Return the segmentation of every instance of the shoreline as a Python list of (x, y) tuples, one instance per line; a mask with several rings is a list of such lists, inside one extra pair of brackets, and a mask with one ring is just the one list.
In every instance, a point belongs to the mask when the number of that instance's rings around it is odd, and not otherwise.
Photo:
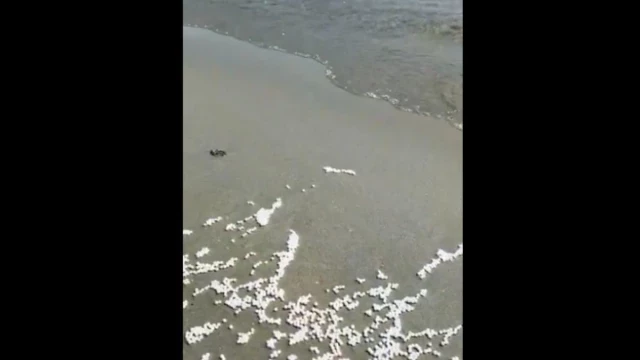
[(358, 93), (347, 88), (334, 80), (335, 76), (332, 73), (332, 68), (329, 63), (321, 58), (316, 54), (315, 56), (308, 54), (288, 51), (277, 46), (268, 46), (262, 43), (257, 43), (250, 40), (252, 39), (245, 40), (235, 37), (227, 32), (222, 32), (207, 26), (201, 27), (194, 24), (187, 24), (183, 27), (210, 31), (218, 35), (228, 37), (235, 40), (252, 45), (260, 49), (271, 50), (298, 57), (311, 60), (323, 66), (326, 70), (325, 77), (328, 81), (336, 87), (347, 92), (352, 95), (369, 98), (382, 101), (394, 108), (395, 110), (410, 113), (424, 117), (435, 118), (448, 123), (457, 130), (463, 131), (463, 124), (454, 121), (454, 117), (450, 117), (448, 113), (433, 115), (429, 112), (420, 111), (415, 109), (407, 108), (394, 104), (398, 99), (393, 98), (384, 93), (378, 94), (372, 92)]

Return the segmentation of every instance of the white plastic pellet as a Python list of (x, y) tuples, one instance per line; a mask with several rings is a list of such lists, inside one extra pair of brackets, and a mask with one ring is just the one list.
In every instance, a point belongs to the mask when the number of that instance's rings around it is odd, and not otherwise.
[(204, 227), (208, 227), (213, 225), (218, 222), (222, 220), (222, 218), (221, 216), (217, 216), (219, 217), (207, 219), (203, 225)]
[(269, 209), (261, 208), (254, 216), (257, 222), (260, 226), (265, 226), (269, 223), (270, 219), (270, 218), (275, 211), (277, 209), (281, 207), (282, 203), (281, 198), (277, 198), (276, 200)]
[(201, 250), (197, 251), (195, 255), (196, 255), (197, 258), (200, 258), (208, 254), (209, 254), (210, 250), (208, 247), (203, 247)]
[(378, 270), (377, 274), (377, 278), (381, 280), (385, 280), (389, 277), (380, 270)]
[(354, 170), (346, 169), (338, 169), (328, 166), (323, 167), (323, 169), (325, 172), (326, 173), (336, 173), (340, 174), (341, 173), (348, 174), (354, 176), (356, 175), (356, 172)]

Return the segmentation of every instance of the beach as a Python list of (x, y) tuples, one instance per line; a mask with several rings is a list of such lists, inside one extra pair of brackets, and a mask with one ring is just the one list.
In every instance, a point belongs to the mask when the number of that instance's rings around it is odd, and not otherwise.
[[(184, 236), (184, 251), (191, 267), (186, 272), (184, 323), (185, 334), (208, 322), (214, 325), (201, 340), (184, 343), (184, 359), (200, 359), (208, 353), (211, 359), (268, 359), (270, 355), (284, 360), (294, 353), (299, 359), (338, 358), (336, 350), (349, 359), (375, 358), (366, 348), (374, 348), (379, 340), (342, 345), (340, 350), (329, 340), (306, 339), (291, 346), (287, 342), (300, 329), (287, 323), (287, 318), (295, 311), (283, 307), (309, 294), (317, 309), (335, 309), (329, 303), (347, 294), (395, 284), (388, 297), (381, 300), (369, 295), (358, 297), (359, 305), (352, 310), (340, 308), (340, 327), (352, 326), (361, 333), (373, 319), (362, 313), (374, 303), (383, 304), (427, 291), (411, 309), (400, 315), (402, 332), (418, 333), (426, 329), (452, 329), (462, 324), (462, 175), (462, 133), (442, 120), (399, 111), (384, 101), (353, 95), (331, 84), (325, 76), (326, 68), (313, 60), (261, 48), (207, 30), (184, 27), (183, 104), (183, 227), (191, 233)], [(283, 291), (272, 298), (266, 309), (270, 319), (280, 318), (280, 325), (259, 321), (260, 305), (224, 305), (231, 295), (259, 297), (251, 286), (225, 290), (205, 289), (214, 279), (222, 283), (225, 276), (237, 286), (263, 277)], [(441, 352), (440, 358), (462, 357), (462, 332), (459, 328), (444, 347), (439, 345), (445, 332), (430, 336), (416, 336), (404, 344), (415, 343), (423, 349)], [(454, 254), (459, 247), (457, 256), (441, 256), (434, 270), (422, 279), (417, 273), (442, 253)], [(265, 345), (276, 329), (284, 334), (273, 349)], [(374, 331), (381, 332), (399, 324), (390, 317)], [(256, 216), (263, 207), (271, 217), (262, 225)], [(354, 170), (355, 175), (325, 171), (325, 167)], [(208, 151), (218, 149), (227, 151), (224, 157), (212, 157)], [(242, 335), (248, 333), (246, 344), (237, 344)], [(225, 265), (199, 266), (194, 264), (217, 262)], [(206, 247), (209, 252), (199, 257), (194, 255)], [(282, 252), (279, 262), (272, 254)], [(379, 270), (389, 279), (379, 279)], [(318, 353), (308, 350), (317, 345)], [(345, 289), (332, 290), (342, 284)]]

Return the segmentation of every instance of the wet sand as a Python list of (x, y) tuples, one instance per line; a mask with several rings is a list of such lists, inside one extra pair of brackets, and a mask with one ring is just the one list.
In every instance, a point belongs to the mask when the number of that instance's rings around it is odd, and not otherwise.
[[(340, 295), (392, 282), (400, 284), (389, 299), (413, 295), (425, 287), (429, 294), (418, 303), (415, 310), (402, 316), (403, 331), (447, 328), (462, 324), (462, 258), (441, 265), (423, 280), (415, 274), (435, 256), (439, 248), (453, 253), (462, 241), (462, 134), (443, 121), (397, 111), (385, 102), (354, 96), (332, 85), (325, 77), (325, 69), (314, 61), (260, 48), (201, 29), (184, 28), (184, 228), (194, 232), (184, 238), (184, 254), (191, 254), (191, 262), (239, 259), (233, 268), (194, 276), (184, 292), (189, 305), (184, 311), (184, 331), (207, 322), (229, 321), (196, 344), (184, 346), (184, 359), (198, 359), (209, 351), (212, 360), (224, 353), (227, 359), (267, 359), (271, 350), (264, 345), (273, 328), (292, 333), (294, 327), (260, 324), (249, 309), (237, 315), (226, 305), (214, 305), (215, 299), (226, 299), (211, 290), (193, 298), (192, 291), (217, 279), (236, 277), (239, 283), (273, 275), (277, 266), (272, 262), (258, 267), (250, 278), (251, 267), (257, 260), (267, 260), (273, 252), (286, 250), (289, 228), (300, 236), (299, 246), (279, 283), (289, 302), (309, 293), (321, 308), (339, 296), (324, 289), (345, 285)], [(242, 232), (224, 231), (226, 224), (248, 217), (262, 207), (269, 208), (280, 197), (283, 203), (264, 228), (254, 224), (259, 230), (243, 238)], [(461, 357), (463, 334), (459, 332), (447, 347), (439, 347), (435, 337), (432, 346), (442, 352), (442, 358)], [(304, 349), (318, 342), (290, 347), (280, 340), (280, 360), (295, 352), (300, 360), (317, 356)], [(359, 309), (344, 312), (344, 325), (366, 326), (362, 315), (365, 299)], [(375, 344), (360, 344), (350, 351), (345, 343), (342, 356), (355, 359), (371, 358), (364, 351)], [(248, 344), (236, 345), (237, 331), (244, 332), (256, 329)], [(323, 166), (356, 170), (356, 176), (323, 172)], [(227, 156), (216, 158), (209, 155), (209, 149), (225, 149)], [(201, 226), (207, 219), (221, 216), (223, 220), (209, 227)], [(205, 245), (211, 252), (197, 260), (193, 255)], [(378, 268), (390, 277), (386, 281), (375, 279)], [(243, 256), (252, 250), (258, 254), (247, 261)], [(357, 284), (356, 277), (368, 279), (364, 284)], [(418, 341), (425, 348), (428, 337)], [(326, 344), (320, 344), (322, 352), (328, 351)], [(282, 301), (269, 305), (282, 308)]]

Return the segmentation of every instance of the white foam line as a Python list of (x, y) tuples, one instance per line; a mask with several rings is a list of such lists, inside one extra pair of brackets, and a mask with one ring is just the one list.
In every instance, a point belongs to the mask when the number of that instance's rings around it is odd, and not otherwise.
[(459, 244), (455, 252), (451, 253), (445, 251), (441, 249), (438, 250), (435, 258), (432, 259), (430, 263), (426, 264), (417, 274), (418, 277), (422, 279), (426, 278), (427, 274), (430, 274), (439, 265), (444, 262), (450, 262), (455, 260), (459, 257), (463, 255), (463, 244)]
[(183, 235), (189, 236), (190, 235), (194, 232), (191, 230), (184, 229), (183, 231)]
[(323, 169), (325, 172), (326, 173), (343, 173), (348, 174), (354, 176), (356, 175), (356, 172), (354, 170), (348, 169), (338, 169), (328, 166), (323, 167)]

